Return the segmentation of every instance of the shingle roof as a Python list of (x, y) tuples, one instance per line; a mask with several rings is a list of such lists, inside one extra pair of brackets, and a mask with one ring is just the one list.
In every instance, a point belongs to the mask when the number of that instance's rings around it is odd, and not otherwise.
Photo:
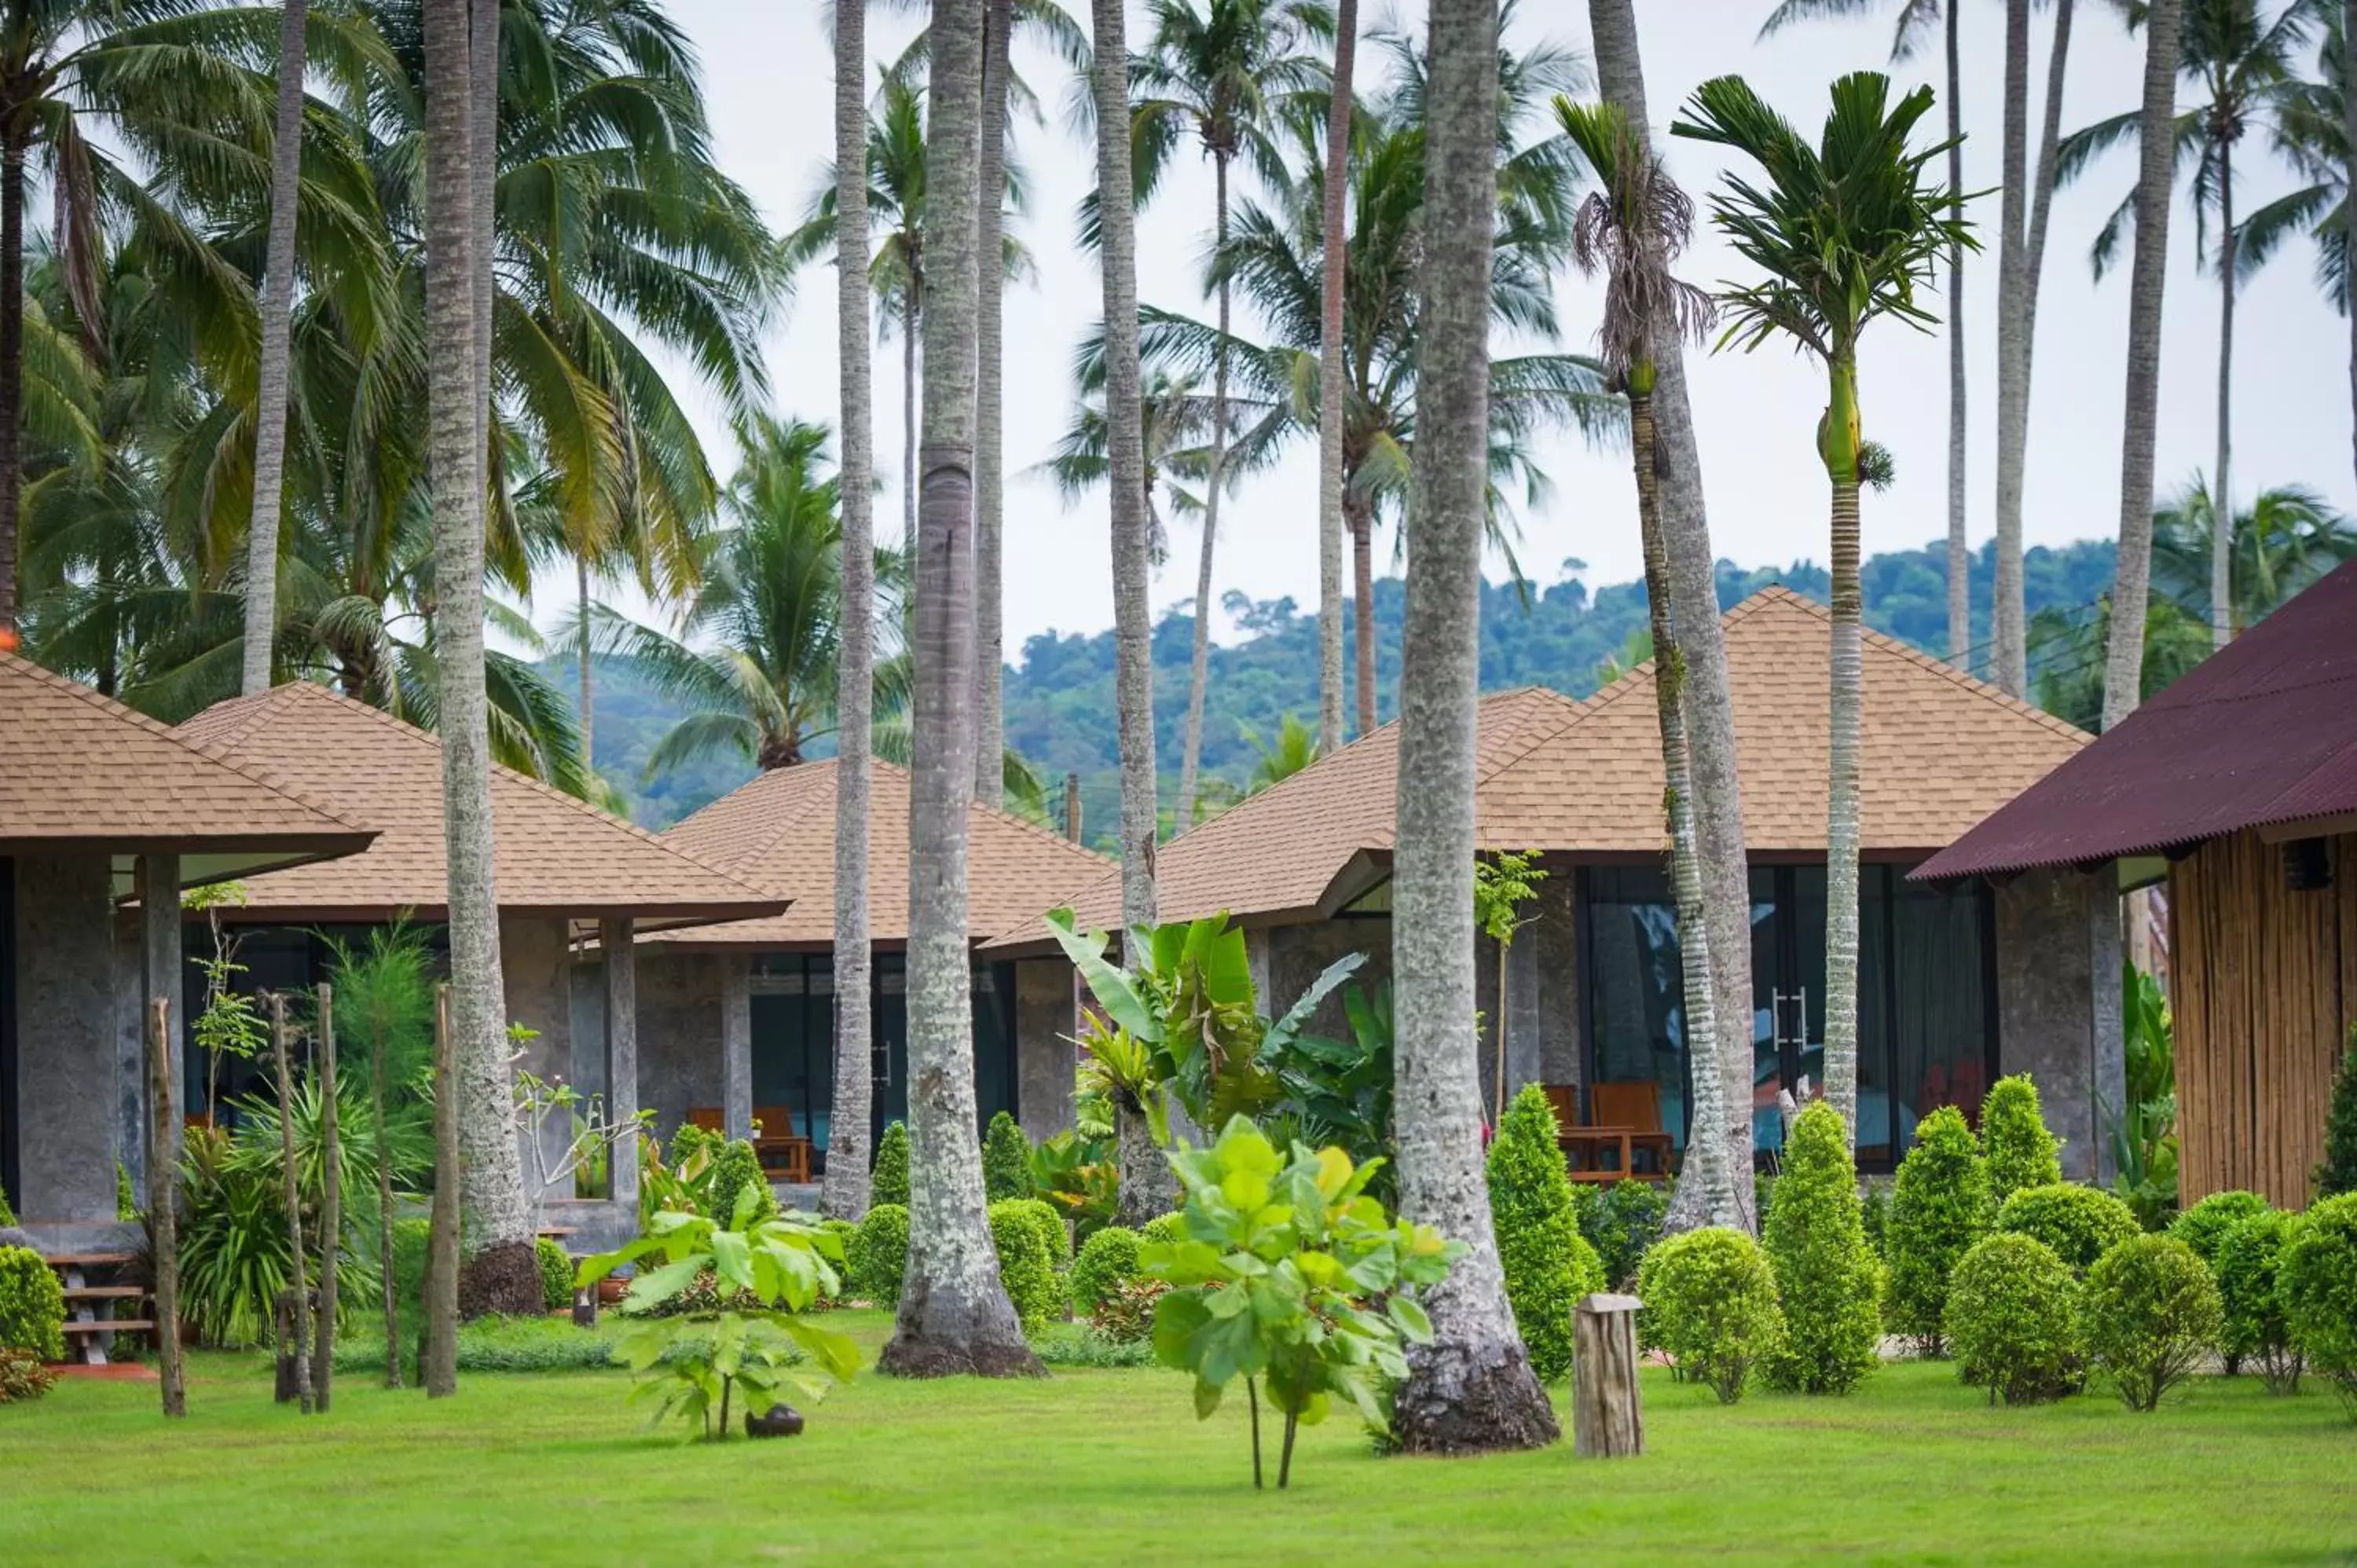
[(2245, 829), (2357, 812), (2357, 561), (2314, 583), (1921, 868), (1922, 877), (1950, 876), (2095, 862), (2176, 848)]
[(89, 689), (13, 655), (0, 654), (0, 843), (17, 845), (89, 843), (127, 849), (285, 852), (286, 858), (350, 854), (368, 845), (374, 829), (290, 787), (284, 779), (210, 749)]
[[(447, 908), (441, 746), (436, 736), (316, 684), (296, 683), (210, 707), (179, 727), (180, 736), (292, 783), (309, 796), (383, 830), (364, 855), (253, 877), (241, 918), (374, 919), (405, 909), (437, 919)], [(492, 768), (496, 896), (502, 909), (696, 920), (777, 911), (785, 898), (741, 882), (651, 833), (504, 768)]]
[[(782, 916), (738, 921), (660, 939), (692, 945), (758, 948), (832, 944), (837, 760), (829, 759), (767, 772), (673, 826), (663, 837), (749, 881), (791, 894), (795, 902)], [(975, 804), (968, 815), (969, 929), (975, 941), (993, 937), (1074, 896), (1104, 875), (1106, 858), (1014, 816)], [(872, 765), (870, 796), (870, 930), (877, 942), (906, 941), (908, 918), (909, 774), (880, 760)]]

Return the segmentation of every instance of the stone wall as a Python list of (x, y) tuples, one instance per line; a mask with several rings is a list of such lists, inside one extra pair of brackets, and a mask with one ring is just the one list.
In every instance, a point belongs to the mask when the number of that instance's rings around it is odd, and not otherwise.
[[(123, 1053), (110, 856), (98, 852), (16, 856), (15, 923), (18, 1144), (21, 1190), (10, 1193), (13, 1206), (26, 1222), (113, 1222), (115, 1213), (114, 1165), (125, 1128), (119, 1077)], [(141, 991), (136, 929), (126, 943), (134, 1018)]]
[(2000, 1069), (2004, 1074), (2030, 1073), (2039, 1089), (2046, 1122), (2065, 1143), (2061, 1156), (2065, 1175), (2074, 1179), (2108, 1180), (2114, 1172), (2101, 1107), (2119, 1108), (2124, 1092), (2118, 901), (2106, 873), (2093, 875), (2069, 869), (2025, 873), (1996, 889), (1995, 905)]
[[(545, 1081), (571, 1080), (574, 1067), (572, 970), (565, 922), (560, 918), (502, 914), (500, 920), (500, 961), (508, 1020), (536, 1033), (521, 1046), (515, 1070), (531, 1072)], [(522, 1150), (527, 1198), (572, 1196), (570, 1178), (558, 1176), (543, 1194), (539, 1189), (539, 1171), (559, 1172), (571, 1134), (570, 1118), (561, 1113), (549, 1117), (541, 1129), (539, 1159), (527, 1143)]]
[(1039, 1142), (1070, 1127), (1072, 1122), (1072, 1094), (1078, 1051), (1071, 1038), (1075, 1032), (1075, 974), (1064, 959), (1019, 961), (1015, 966), (1015, 1079), (1018, 1119), (1027, 1135)]
[(728, 955), (675, 951), (661, 944), (640, 944), (638, 954), (639, 1027), (639, 1091), (640, 1107), (653, 1111), (655, 1135), (665, 1138), (683, 1123), (690, 1108), (723, 1105), (722, 1046), (723, 964)]

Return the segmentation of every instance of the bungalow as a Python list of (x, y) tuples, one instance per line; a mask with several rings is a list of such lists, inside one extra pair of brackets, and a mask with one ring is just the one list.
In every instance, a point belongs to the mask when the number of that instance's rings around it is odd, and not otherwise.
[[(1865, 1169), (1891, 1169), (1924, 1112), (1952, 1102), (1973, 1112), (1997, 1073), (2033, 1069), (2080, 1170), (2097, 1149), (2095, 1099), (2118, 1082), (2118, 914), (2107, 892), (2066, 870), (1990, 888), (1913, 883), (1905, 874), (2087, 743), (2083, 733), (1890, 639), (1868, 632), (1864, 654), (1859, 1153)], [(1688, 1069), (1677, 935), (1664, 870), (1663, 790), (1652, 667), (1647, 663), (1581, 703), (1534, 688), (1487, 695), (1480, 703), (1477, 811), (1483, 852), (1539, 852), (1547, 876), (1507, 958), (1501, 1004), (1495, 945), (1483, 939), (1478, 966), (1484, 1018), (1506, 1025), (1506, 1084), (1646, 1084), (1675, 1144), (1687, 1133)], [(1781, 1139), (1778, 1090), (1823, 1075), (1829, 617), (1821, 606), (1779, 587), (1748, 598), (1724, 617), (1749, 861), (1756, 1144), (1767, 1159)], [(1371, 976), (1387, 971), (1397, 731), (1387, 725), (1170, 843), (1157, 859), (1159, 910), (1166, 920), (1228, 911), (1243, 925), (1264, 992), (1283, 1003), (1340, 953), (1366, 951)], [(1077, 902), (1083, 924), (1118, 924), (1119, 877), (1109, 875)], [(983, 950), (991, 958), (1040, 950), (1045, 927), (1033, 920)], [(1483, 1049), (1485, 1093), (1495, 1094), (1492, 1049)]]
[(2167, 883), (2182, 1201), (2242, 1187), (2293, 1208), (2308, 1202), (2335, 1066), (2357, 1015), (2357, 562), (2318, 581), (1918, 870), (1919, 878), (1984, 881), (2075, 875), (2108, 888)]
[(13, 655), (0, 654), (0, 1180), (27, 1227), (50, 1245), (73, 1246), (116, 1219), (115, 1164), (141, 1179), (149, 1135), (142, 1033), (153, 998), (179, 1002), (181, 888), (358, 853), (377, 836), (372, 829), (244, 763), (208, 748), (99, 694)]

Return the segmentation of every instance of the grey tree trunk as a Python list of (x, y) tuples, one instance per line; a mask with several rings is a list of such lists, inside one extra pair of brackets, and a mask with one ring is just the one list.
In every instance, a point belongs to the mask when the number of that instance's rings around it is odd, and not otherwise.
[(837, 199), (838, 348), (840, 371), (842, 579), (836, 708), (838, 742), (834, 875), (834, 1066), (823, 1206), (831, 1216), (856, 1220), (866, 1213), (871, 1198), (870, 1144), (873, 1087), (868, 870), (874, 589), (868, 214), (863, 166), (865, 153), (865, 0), (836, 0), (834, 121)]
[(1327, 136), (1322, 234), (1319, 443), (1319, 691), (1318, 745), (1321, 755), (1330, 755), (1343, 745), (1344, 703), (1343, 589), (1344, 379), (1341, 350), (1346, 288), (1348, 165), (1358, 12), (1357, 0), (1340, 0), (1336, 9), (1336, 40)]
[[(1846, 473), (1835, 469), (1832, 485), (1830, 569), (1831, 653), (1830, 661), (1825, 962), (1823, 1060), (1825, 1097), (1842, 1118), (1853, 1149), (1857, 1142), (1860, 736), (1862, 715), (1862, 608), (1858, 484), (1853, 455)], [(1851, 419), (1856, 406), (1856, 362), (1838, 353), (1830, 371), (1835, 388), (1826, 416), (1829, 421)]]
[(934, 0), (930, 34), (932, 48), (928, 132), (930, 188), (923, 236), (932, 279), (924, 318), (926, 389), (915, 626), (908, 989), (911, 1176), (909, 1246), (895, 1333), (879, 1358), (879, 1369), (907, 1376), (1039, 1373), (1003, 1285), (985, 1209), (974, 1095), (967, 910), (966, 824), (973, 794), (973, 564), (978, 139), (983, 0)]
[(399, 1294), (394, 1259), (394, 1218), (391, 1165), (386, 1137), (385, 1041), (380, 1038), (371, 1041), (371, 1122), (377, 1134), (376, 1178), (378, 1210), (378, 1259), (385, 1346), (384, 1386), (391, 1390), (404, 1387)]
[[(2054, 189), (2061, 123), (2075, 0), (2055, 0), (2036, 177), (2034, 180), (2026, 246), (2022, 343), (2025, 385), (2034, 392), (2035, 330), (2047, 235)], [(2028, 393), (2024, 404), (2027, 418)]]
[(31, 133), (23, 127), (0, 128), (0, 652), (17, 651), (17, 574), (22, 483), (23, 346), (23, 217), (26, 150)]
[[(1192, 822), (1197, 791), (1208, 669), (1208, 628), (1212, 611), (1213, 566), (1224, 478), (1230, 364), (1228, 346), (1232, 317), (1232, 286), (1223, 277), (1217, 287), (1218, 340), (1214, 354), (1213, 428), (1206, 487), (1192, 635), (1190, 675), (1175, 832), (1183, 833)], [(1215, 254), (1224, 251), (1229, 232), (1229, 158), (1215, 156)]]
[(182, 1132), (173, 1090), (171, 1010), (169, 998), (158, 995), (149, 1003), (144, 1033), (143, 1060), (150, 1122), (146, 1173), (149, 1219), (154, 1250), (154, 1294), (163, 1414), (169, 1418), (186, 1415), (184, 1369), (178, 1332), (178, 1261), (176, 1205)]
[(918, 529), (918, 465), (919, 342), (920, 307), (914, 303), (918, 295), (912, 285), (910, 292), (911, 306), (903, 323), (903, 458), (904, 528), (901, 548), (904, 560), (913, 565)]
[(1369, 499), (1346, 495), (1344, 503), (1348, 527), (1351, 537), (1353, 571), (1354, 690), (1358, 734), (1364, 736), (1376, 729), (1380, 719), (1372, 558), (1372, 505)]
[(594, 747), (594, 701), (592, 666), (591, 605), (588, 560), (586, 554), (576, 555), (576, 602), (579, 618), (576, 641), (577, 678), (576, 716), (581, 757), (590, 773), (595, 774)]
[(431, 1201), (428, 1255), (424, 1291), (425, 1317), (421, 1377), (429, 1398), (444, 1397), (456, 1392), (456, 1359), (463, 1171), (458, 1108), (460, 1088), (452, 1019), (451, 987), (446, 983), (436, 988), (434, 1083), (435, 1186)]
[(2213, 648), (2223, 649), (2234, 637), (2231, 571), (2234, 516), (2231, 481), (2231, 389), (2235, 304), (2234, 288), (2235, 245), (2232, 148), (2230, 141), (2219, 148), (2217, 193), (2220, 209), (2220, 250), (2218, 259), (2221, 296), (2221, 311), (2216, 395), (2216, 436), (2213, 480), (2210, 588)]
[(2148, 595), (2164, 283), (2174, 137), (2174, 92), (2181, 35), (2182, 0), (2152, 0), (2145, 25), (2147, 51), (2139, 119), (2139, 160), (2130, 281), (2118, 543), (2106, 660), (2104, 725), (2107, 730), (2123, 721), (2140, 702), (2140, 684)]
[(248, 538), (241, 695), (251, 696), (268, 691), (272, 683), (276, 613), (276, 576), (289, 394), (289, 367), (305, 76), (307, 0), (284, 0), (281, 20), (277, 97), (273, 155), (272, 206), (262, 291), (253, 498)]
[(979, 162), (976, 433), (974, 553), (975, 608), (975, 736), (973, 779), (974, 799), (996, 809), (1004, 803), (1003, 641), (1003, 312), (1002, 218), (1011, 0), (985, 0)]
[[(1720, 1044), (1719, 1060), (1735, 1201), (1747, 1230), (1755, 1225), (1751, 1185), (1739, 1176), (1750, 1165), (1753, 1039), (1750, 899), (1734, 725), (1711, 537), (1680, 344), (1659, 345), (1653, 409), (1659, 448), (1662, 516), (1672, 606), (1685, 666), (1684, 716), (1691, 752), (1696, 827)], [(1631, 127), (1651, 130), (1632, 0), (1587, 0), (1596, 66), (1601, 96), (1620, 108)]]
[(1177, 1180), (1163, 1152), (1154, 1142), (1150, 1124), (1143, 1112), (1115, 1103), (1118, 1223), (1132, 1229), (1141, 1229), (1149, 1221), (1179, 1208)]
[(323, 1201), (320, 1218), (320, 1272), (313, 1378), (316, 1409), (324, 1413), (330, 1405), (334, 1352), (339, 1307), (338, 1274), (340, 1262), (342, 1219), (339, 1109), (331, 986), (323, 983), (317, 987), (317, 1070), (322, 1106), (322, 1146)]
[[(1950, 352), (1947, 573), (1948, 661), (1968, 669), (1972, 644), (1967, 493), (1968, 441), (1967, 357), (1964, 317), (1964, 247), (1960, 239), (1950, 244), (1947, 334)], [(1947, 128), (1952, 144), (1947, 156), (1950, 189), (1961, 196), (1964, 191), (1962, 158), (1960, 27), (1961, 0), (1949, 0), (1944, 8)]]
[(1152, 693), (1149, 535), (1138, 361), (1135, 228), (1126, 69), (1125, 22), (1121, 0), (1092, 0), (1092, 90), (1096, 124), (1096, 156), (1100, 209), (1109, 499), (1116, 636), (1116, 681), (1121, 778), (1120, 832), (1124, 928), (1151, 927), (1156, 920), (1157, 777)]
[(1426, 213), (1429, 232), (1457, 237), (1423, 257), (1418, 437), (1414, 466), (1401, 683), (1394, 935), (1400, 1212), (1468, 1245), (1444, 1282), (1425, 1292), (1436, 1337), (1412, 1354), (1410, 1375), (1395, 1394), (1394, 1434), (1406, 1451), (1453, 1454), (1543, 1446), (1560, 1436), (1554, 1412), (1528, 1362), (1505, 1294), (1481, 1161), (1473, 902), (1480, 582), (1487, 446), (1488, 317), (1498, 88), (1495, 0), (1431, 0)]
[[(2344, 143), (2348, 162), (2344, 174), (2344, 190), (2357, 190), (2357, 92), (2344, 91)], [(2349, 312), (2352, 338), (2350, 372), (2352, 387), (2352, 414), (2357, 414), (2357, 308)], [(2344, 39), (2357, 38), (2357, 0), (2343, 0)], [(2350, 229), (2349, 251), (2357, 254), (2357, 201), (2344, 201), (2344, 211)], [(2352, 459), (2357, 459), (2357, 419), (2352, 419)]]
[(308, 1262), (304, 1233), (295, 1122), (296, 1105), (293, 1090), (284, 994), (273, 993), (269, 1004), (281, 1138), (282, 1189), (290, 1252), (291, 1279), (285, 1289), (291, 1295), (290, 1343), (294, 1366), (295, 1391), (303, 1415), (314, 1413)]
[(1997, 322), (1997, 449), (1996, 550), (1991, 668), (1996, 684), (2016, 697), (2028, 695), (2026, 626), (2022, 556), (2022, 470), (2026, 432), (2029, 368), (2024, 349), (2027, 279), (2025, 234), (2028, 206), (2028, 99), (2029, 0), (2007, 0)]

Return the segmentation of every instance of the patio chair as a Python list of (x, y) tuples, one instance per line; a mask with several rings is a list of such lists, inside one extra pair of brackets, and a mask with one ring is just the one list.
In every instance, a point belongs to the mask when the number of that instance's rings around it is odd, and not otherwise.
[[(1588, 1092), (1594, 1120), (1562, 1130), (1559, 1138), (1573, 1181), (1604, 1183), (1632, 1179), (1658, 1182), (1668, 1180), (1674, 1157), (1674, 1140), (1662, 1127), (1659, 1082), (1651, 1080), (1590, 1085)], [(1603, 1163), (1608, 1153), (1615, 1157), (1612, 1165)], [(1641, 1168), (1639, 1155), (1648, 1156)]]
[(789, 1183), (806, 1184), (811, 1181), (812, 1140), (793, 1133), (793, 1117), (790, 1106), (780, 1104), (755, 1108), (756, 1133), (752, 1143), (764, 1172)]

